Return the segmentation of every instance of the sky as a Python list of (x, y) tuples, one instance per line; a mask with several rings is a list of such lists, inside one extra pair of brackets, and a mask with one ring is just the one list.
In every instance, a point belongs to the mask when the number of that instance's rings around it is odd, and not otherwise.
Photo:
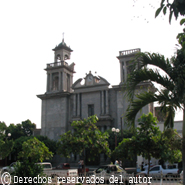
[[(173, 18), (170, 25), (167, 16), (162, 15), (155, 19), (155, 10), (160, 6), (160, 1), (146, 0), (77, 0), (36, 0), (8, 0), (6, 1), (0, 0), (0, 22), (1, 26), (0, 33), (0, 93), (0, 121), (4, 121), (8, 125), (12, 123), (16, 124), (29, 119), (37, 125), (37, 129), (41, 127), (41, 100), (35, 96), (46, 92), (46, 63), (54, 63), (54, 52), (51, 50), (62, 41), (64, 32), (64, 40), (69, 47), (73, 50), (69, 64), (75, 62), (75, 72), (73, 81), (83, 77), (90, 71), (95, 75), (99, 75), (106, 79), (112, 85), (116, 85), (120, 83), (120, 77), (119, 62), (117, 58), (119, 51), (137, 48), (141, 48), (141, 51), (158, 52), (170, 58), (175, 52), (177, 42), (176, 35), (184, 29), (179, 25), (180, 19), (176, 20)], [(175, 120), (182, 120), (182, 114), (178, 114)]]

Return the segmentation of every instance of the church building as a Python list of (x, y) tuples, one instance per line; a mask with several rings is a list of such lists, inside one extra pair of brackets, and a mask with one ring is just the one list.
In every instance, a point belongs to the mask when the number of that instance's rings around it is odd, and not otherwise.
[[(132, 71), (131, 62), (136, 53), (140, 52), (140, 49), (135, 49), (120, 51), (117, 57), (118, 61), (120, 64), (120, 84), (110, 87), (110, 83), (104, 78), (91, 73), (91, 71), (88, 72), (85, 77), (79, 79), (73, 83), (73, 76), (75, 72), (74, 68), (75, 64), (69, 60), (73, 50), (67, 46), (63, 38), (62, 42), (53, 49), (54, 53), (54, 62), (47, 64), (45, 69), (47, 73), (47, 88), (45, 93), (36, 96), (42, 100), (41, 121), (41, 132), (40, 134), (48, 137), (53, 140), (59, 140), (60, 135), (71, 129), (71, 123), (75, 120), (83, 119), (95, 114), (98, 116), (99, 120), (97, 123), (98, 128), (102, 131), (115, 127), (121, 130), (127, 127), (123, 117), (129, 103), (124, 95), (125, 91), (124, 84), (127, 78), (127, 75)], [(144, 107), (142, 111), (144, 113), (153, 112), (153, 103)], [(152, 83), (146, 82), (141, 84), (142, 88), (138, 87), (138, 91), (147, 89)], [(81, 82), (84, 78), (84, 83)]]
[[(58, 140), (60, 135), (71, 129), (70, 124), (75, 120), (83, 119), (95, 114), (98, 116), (99, 120), (97, 125), (102, 132), (113, 127), (123, 129), (126, 127), (123, 116), (127, 108), (128, 104), (125, 96), (124, 98), (124, 83), (128, 75), (132, 69), (130, 62), (138, 51), (139, 53), (141, 49), (135, 49), (120, 51), (117, 57), (118, 61), (120, 64), (120, 83), (117, 85), (109, 88), (110, 84), (105, 78), (92, 74), (90, 70), (84, 78), (85, 82), (82, 84), (83, 77), (73, 83), (73, 76), (75, 72), (74, 68), (75, 64), (70, 62), (70, 57), (73, 50), (67, 46), (63, 39), (61, 43), (53, 49), (54, 53), (54, 62), (47, 64), (46, 68), (47, 76), (47, 88), (45, 94), (36, 96), (42, 100), (41, 127), (41, 135), (47, 136), (51, 139)], [(145, 107), (142, 111), (144, 113), (153, 112), (153, 104), (152, 104)], [(147, 88), (152, 84), (146, 82), (142, 84), (142, 90)]]

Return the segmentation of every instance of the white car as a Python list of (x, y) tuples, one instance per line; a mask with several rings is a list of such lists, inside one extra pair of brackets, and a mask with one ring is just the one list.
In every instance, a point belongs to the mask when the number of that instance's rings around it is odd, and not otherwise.
[(4, 172), (6, 172), (12, 173), (14, 171), (14, 167), (16, 163), (17, 162), (14, 162), (9, 165), (11, 166), (6, 166), (2, 168), (1, 172), (1, 176)]
[[(129, 175), (124, 169), (117, 165), (110, 164), (108, 165), (103, 165), (98, 168), (94, 171), (94, 174), (97, 178), (98, 176), (100, 181), (102, 181), (98, 184), (101, 184), (105, 182), (105, 183), (109, 183), (110, 182), (110, 178), (114, 177), (114, 178), (118, 179), (118, 182), (125, 183), (125, 185), (128, 185), (129, 183), (129, 178), (128, 180)], [(101, 179), (102, 178), (104, 179)]]
[[(156, 165), (152, 167), (151, 167), (149, 171), (149, 174), (154, 175), (158, 175), (156, 174), (161, 175), (159, 174), (168, 175), (177, 175), (178, 173), (178, 169), (177, 168), (173, 169), (163, 169), (161, 165)], [(141, 175), (141, 176), (145, 175), (146, 176), (148, 172), (147, 170), (143, 171), (142, 171), (136, 175)]]
[[(16, 162), (14, 162), (9, 165), (11, 166), (6, 166), (2, 168), (1, 172), (1, 176), (4, 172), (9, 172), (10, 173), (14, 172), (14, 167), (16, 164)], [(43, 166), (43, 170), (45, 171), (46, 170), (52, 170), (52, 166), (51, 163), (47, 162), (44, 162), (40, 163), (35, 163)]]

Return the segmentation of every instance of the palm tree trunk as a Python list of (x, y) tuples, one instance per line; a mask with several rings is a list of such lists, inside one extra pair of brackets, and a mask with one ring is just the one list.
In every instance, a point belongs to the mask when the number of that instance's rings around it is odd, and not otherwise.
[(183, 185), (185, 185), (185, 106), (184, 104), (183, 113), (183, 120), (182, 135), (182, 162), (183, 166), (182, 164), (183, 168)]

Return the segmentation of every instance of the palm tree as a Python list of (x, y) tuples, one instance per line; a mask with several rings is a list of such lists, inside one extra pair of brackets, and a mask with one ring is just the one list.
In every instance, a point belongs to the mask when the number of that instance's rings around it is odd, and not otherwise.
[[(127, 89), (126, 94), (129, 99), (130, 103), (125, 116), (128, 122), (134, 124), (135, 118), (138, 112), (146, 105), (151, 103), (156, 102), (160, 105), (162, 112), (166, 115), (165, 119), (164, 126), (169, 128), (173, 128), (174, 122), (175, 111), (179, 108), (183, 110), (183, 117), (182, 140), (182, 150), (183, 168), (185, 171), (185, 53), (183, 48), (177, 51), (175, 56), (170, 59), (166, 59), (163, 55), (154, 53), (141, 53), (137, 54), (135, 60), (139, 61), (139, 65), (134, 65), (133, 72), (128, 76), (127, 81)], [(155, 92), (150, 89), (144, 92), (140, 93), (139, 94), (137, 90), (139, 85), (146, 81), (151, 83), (154, 82), (161, 86)], [(185, 174), (183, 180), (185, 185)]]

